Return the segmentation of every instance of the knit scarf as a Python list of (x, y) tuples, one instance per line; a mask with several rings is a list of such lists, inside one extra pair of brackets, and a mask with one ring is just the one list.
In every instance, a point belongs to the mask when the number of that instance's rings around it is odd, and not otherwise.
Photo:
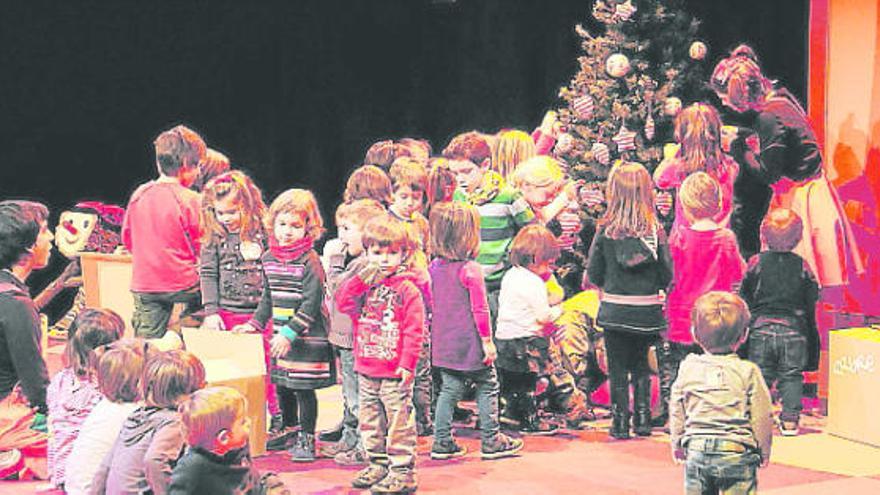
[(484, 204), (495, 198), (505, 184), (502, 176), (496, 172), (492, 171), (487, 171), (484, 175), (481, 185), (477, 187), (474, 191), (467, 195), (467, 201), (476, 206)]
[(285, 262), (293, 261), (301, 256), (305, 253), (313, 248), (314, 240), (312, 237), (307, 235), (301, 239), (287, 246), (280, 246), (274, 238), (270, 241), (270, 251), (272, 255), (280, 261)]

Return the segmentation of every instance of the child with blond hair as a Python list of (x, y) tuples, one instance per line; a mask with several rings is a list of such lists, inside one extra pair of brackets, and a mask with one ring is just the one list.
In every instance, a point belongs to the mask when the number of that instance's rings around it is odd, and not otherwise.
[(772, 440), (772, 426), (770, 396), (759, 369), (754, 363), (739, 358), (735, 350), (744, 341), (750, 314), (745, 302), (737, 296), (728, 292), (712, 291), (701, 296), (694, 302), (691, 319), (693, 337), (705, 353), (688, 355), (682, 362), (670, 399), (670, 443), (674, 461), (685, 464), (685, 493), (757, 493), (757, 467), (769, 465)]
[[(257, 470), (253, 467), (248, 445), (251, 423), (246, 414), (247, 402), (240, 392), (230, 387), (216, 386), (197, 391), (180, 404), (179, 409), (188, 448), (176, 465), (172, 474), (169, 493), (173, 495), (194, 495), (198, 494), (261, 495), (269, 493), (289, 493), (275, 476), (261, 478)], [(266, 481), (273, 482), (270, 487)]]
[(200, 222), (200, 196), (189, 188), (198, 174), (198, 166), (206, 152), (205, 143), (199, 135), (187, 127), (180, 125), (162, 133), (155, 139), (156, 163), (160, 178), (139, 186), (131, 196), (125, 213), (121, 234), (123, 245), (132, 255), (132, 279), (130, 288), (134, 299), (134, 311), (132, 322), (136, 335), (146, 338), (160, 338), (164, 336), (175, 304), (185, 305), (184, 315), (197, 311), (200, 306), (198, 263), (201, 233)]
[(167, 493), (172, 470), (179, 457), (184, 445), (184, 435), (177, 407), (187, 396), (205, 385), (205, 369), (199, 359), (187, 351), (174, 350), (156, 354), (147, 361), (140, 386), (143, 405), (130, 414), (124, 423), (112, 448), (105, 457), (92, 482), (92, 493), (143, 493), (149, 491), (158, 495)]
[(475, 384), (482, 442), (481, 455), (482, 459), (494, 459), (513, 455), (522, 448), (523, 442), (500, 433), (498, 421), (498, 398), (499, 386), (494, 364), (497, 354), (492, 338), (487, 299), (481, 269), (474, 259), (479, 251), (479, 214), (474, 206), (458, 203), (444, 203), (437, 206), (431, 215), (432, 252), (438, 257), (430, 264), (435, 315), (431, 322), (432, 350), (432, 364), (441, 376), (442, 384), (437, 404), (434, 438), (431, 454), (432, 459), (449, 459), (462, 456), (467, 452), (454, 441), (451, 430), (454, 408), (463, 395), (468, 381)]
[(687, 177), (681, 185), (679, 197), (683, 213), (688, 223), (671, 234), (669, 244), (675, 270), (666, 303), (668, 328), (664, 341), (658, 350), (658, 359), (660, 368), (661, 410), (654, 424), (662, 424), (671, 385), (675, 380), (680, 363), (687, 354), (700, 352), (700, 348), (694, 341), (691, 332), (690, 314), (695, 300), (708, 291), (737, 291), (744, 274), (746, 266), (740, 254), (735, 236), (732, 231), (715, 221), (722, 204), (722, 191), (717, 181), (705, 172), (695, 172)]
[(95, 367), (98, 387), (102, 397), (84, 421), (74, 442), (68, 460), (64, 486), (65, 492), (71, 495), (83, 495), (92, 493), (93, 479), (102, 461), (112, 448), (125, 420), (139, 405), (141, 398), (141, 379), (146, 361), (156, 352), (147, 342), (141, 339), (124, 339), (113, 343), (99, 358)]
[(655, 214), (654, 190), (650, 175), (641, 163), (621, 162), (612, 168), (607, 187), (608, 208), (599, 223), (598, 231), (590, 248), (587, 271), (590, 282), (601, 289), (600, 304), (596, 322), (603, 328), (608, 362), (612, 412), (612, 424), (608, 435), (617, 439), (630, 439), (630, 385), (634, 404), (633, 430), (639, 437), (651, 434), (650, 383), (650, 370), (648, 364), (648, 350), (665, 328), (662, 293), (667, 287), (672, 277), (672, 265), (665, 233)]
[(532, 138), (524, 131), (513, 129), (498, 131), (492, 149), (491, 166), (491, 170), (501, 175), (506, 181), (510, 182), (517, 168), (520, 164), (536, 155), (535, 144)]
[(355, 370), (359, 375), (359, 422), (362, 440), (368, 457), (369, 466), (358, 473), (352, 483), (355, 488), (371, 488), (374, 493), (413, 493), (416, 489), (416, 442), (417, 436), (412, 398), (414, 375), (424, 337), (425, 311), (422, 295), (406, 262), (415, 245), (405, 225), (388, 214), (371, 219), (364, 227), (363, 241), (367, 264), (339, 287), (335, 296), (338, 309), (351, 317), (354, 323), (354, 344)]
[(50, 481), (56, 487), (65, 486), (67, 461), (71, 453), (74, 442), (81, 430), (83, 423), (101, 399), (101, 394), (97, 381), (96, 366), (98, 357), (106, 345), (116, 341), (122, 336), (125, 326), (120, 316), (113, 311), (93, 308), (87, 308), (78, 315), (68, 331), (68, 340), (63, 357), (65, 367), (54, 376), (50, 382), (47, 392), (49, 439), (48, 444), (48, 462)]
[(265, 227), (269, 234), (269, 250), (261, 257), (265, 281), (261, 300), (252, 319), (235, 329), (245, 331), (265, 329), (271, 317), (273, 336), (270, 342), (270, 350), (272, 357), (271, 377), (277, 388), (279, 403), (285, 428), (301, 427), (290, 450), (291, 460), (297, 462), (310, 462), (315, 460), (315, 429), (318, 411), (318, 405), (315, 390), (336, 384), (336, 374), (332, 349), (328, 340), (327, 322), (329, 317), (324, 302), (325, 274), (313, 243), (324, 234), (323, 222), (314, 196), (310, 191), (302, 189), (290, 189), (280, 194), (272, 203), (265, 218)]

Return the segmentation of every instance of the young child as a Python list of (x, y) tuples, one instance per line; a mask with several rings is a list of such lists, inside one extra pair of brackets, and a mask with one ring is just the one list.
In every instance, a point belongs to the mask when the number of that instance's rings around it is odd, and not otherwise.
[(602, 290), (597, 322), (604, 330), (609, 373), (612, 413), (611, 438), (626, 439), (630, 437), (630, 383), (633, 389), (634, 416), (633, 429), (638, 436), (647, 436), (651, 433), (650, 384), (650, 371), (647, 358), (649, 349), (665, 326), (662, 292), (666, 289), (672, 277), (672, 265), (664, 231), (655, 214), (653, 185), (648, 171), (640, 163), (628, 162), (615, 165), (610, 174), (606, 194), (608, 205), (590, 249), (587, 272), (590, 282)]
[(175, 302), (186, 305), (183, 315), (194, 312), (200, 307), (198, 266), (201, 204), (198, 193), (188, 189), (198, 174), (198, 165), (206, 153), (205, 143), (198, 134), (184, 126), (177, 126), (159, 135), (155, 141), (156, 160), (160, 178), (139, 186), (131, 196), (124, 217), (121, 235), (124, 246), (132, 255), (132, 276), (131, 289), (134, 299), (134, 311), (132, 322), (136, 335), (145, 338), (159, 338), (164, 337)]
[(412, 399), (414, 375), (424, 335), (425, 309), (421, 293), (404, 263), (414, 246), (405, 224), (388, 215), (372, 218), (364, 227), (363, 242), (367, 264), (354, 275), (343, 282), (335, 296), (338, 310), (349, 315), (354, 323), (354, 344), (355, 370), (359, 375), (359, 421), (362, 439), (370, 465), (358, 473), (352, 483), (355, 488), (371, 488), (374, 493), (413, 493), (417, 486), (415, 470), (417, 437)]
[(482, 446), (481, 458), (494, 459), (513, 455), (522, 448), (523, 442), (500, 433), (498, 421), (498, 380), (493, 364), (497, 354), (492, 338), (487, 301), (480, 266), (474, 261), (479, 249), (479, 214), (473, 206), (459, 203), (438, 204), (431, 215), (432, 251), (437, 257), (430, 266), (435, 317), (431, 320), (432, 352), (432, 365), (442, 376), (442, 386), (437, 403), (434, 431), (434, 441), (431, 451), (432, 459), (448, 459), (464, 455), (467, 451), (454, 442), (451, 432), (454, 407), (463, 396), (467, 381), (476, 384), (476, 398), (479, 411)]
[(510, 182), (518, 165), (536, 155), (535, 144), (531, 137), (523, 131), (514, 129), (500, 131), (494, 143), (491, 160), (491, 170), (501, 175), (505, 181)]
[[(229, 330), (251, 319), (260, 301), (264, 284), (261, 258), (267, 248), (268, 244), (262, 221), (266, 211), (261, 192), (248, 176), (238, 170), (221, 174), (207, 184), (202, 195), (202, 233), (200, 260), (200, 286), (205, 315), (202, 328), (214, 330)], [(283, 429), (275, 388), (267, 375), (266, 399), (273, 427), (268, 439), (269, 449), (283, 448), (292, 432)], [(271, 335), (271, 326), (267, 326), (267, 331), (263, 332), (267, 370), (270, 365), (269, 339)]]
[(95, 367), (99, 353), (104, 347), (119, 339), (124, 331), (125, 324), (119, 315), (109, 310), (87, 308), (78, 315), (68, 331), (68, 340), (63, 357), (65, 367), (51, 379), (47, 392), (49, 437), (48, 448), (48, 462), (50, 481), (55, 487), (64, 487), (66, 478), (65, 473), (68, 459), (75, 440), (79, 434), (85, 420), (101, 399), (101, 393), (98, 386)]
[(428, 184), (426, 192), (427, 202), (425, 210), (429, 215), (435, 204), (439, 203), (452, 201), (456, 186), (456, 178), (450, 169), (447, 158), (438, 157), (432, 159), (429, 163)]
[[(661, 162), (655, 170), (653, 175), (656, 186), (661, 189), (679, 191), (683, 181), (693, 172), (704, 171), (717, 181), (721, 189), (721, 206), (712, 219), (722, 227), (729, 227), (732, 210), (734, 181), (738, 178), (739, 167), (736, 161), (722, 150), (721, 135), (721, 121), (717, 111), (713, 106), (702, 103), (694, 103), (680, 112), (675, 120), (675, 139), (679, 144), (678, 152)], [(683, 212), (680, 200), (676, 205), (673, 230), (690, 224)]]
[(501, 395), (506, 403), (503, 419), (519, 423), (522, 431), (529, 434), (554, 434), (557, 429), (556, 425), (545, 422), (538, 414), (535, 396), (536, 383), (549, 361), (548, 349), (549, 344), (545, 331), (551, 323), (561, 315), (561, 308), (557, 305), (551, 306), (544, 280), (552, 274), (552, 265), (559, 255), (559, 249), (554, 236), (543, 226), (533, 225), (525, 228), (516, 235), (510, 249), (510, 260), (514, 265), (505, 275), (501, 283), (495, 339), (498, 347), (498, 366), (501, 382)]
[(756, 468), (769, 464), (772, 438), (772, 423), (769, 393), (757, 365), (738, 357), (735, 351), (745, 338), (745, 329), (750, 317), (746, 303), (733, 293), (709, 292), (695, 301), (692, 314), (694, 337), (706, 354), (689, 355), (683, 361), (670, 398), (670, 439), (674, 461), (686, 463), (685, 478), (685, 493), (757, 493)]
[(734, 233), (714, 221), (722, 203), (721, 190), (717, 181), (704, 172), (695, 172), (686, 178), (680, 188), (679, 201), (689, 225), (672, 232), (669, 243), (674, 269), (674, 275), (666, 303), (668, 330), (663, 343), (658, 350), (658, 358), (660, 369), (661, 409), (653, 424), (658, 425), (665, 423), (666, 409), (670, 388), (676, 377), (680, 362), (688, 353), (700, 353), (700, 347), (695, 344), (690, 329), (690, 314), (695, 300), (701, 295), (713, 290), (726, 291), (737, 291), (745, 271), (745, 264), (740, 255)]
[(548, 156), (536, 156), (520, 164), (513, 176), (513, 185), (522, 192), (523, 197), (534, 211), (538, 221), (549, 229), (557, 238), (561, 252), (555, 272), (565, 292), (565, 298), (570, 298), (580, 291), (586, 260), (583, 252), (587, 250), (594, 234), (594, 227), (583, 223), (579, 216), (580, 206), (578, 200), (578, 182), (566, 180), (558, 161)]
[(177, 407), (187, 396), (205, 385), (205, 368), (197, 358), (187, 351), (173, 350), (156, 354), (148, 360), (141, 380), (141, 394), (145, 403), (127, 417), (113, 446), (105, 457), (92, 482), (93, 493), (142, 493), (149, 491), (157, 495), (167, 493), (172, 470), (184, 446), (184, 436)]
[(353, 323), (350, 317), (339, 310), (332, 296), (336, 293), (340, 285), (359, 271), (366, 265), (362, 238), (365, 225), (369, 220), (386, 214), (381, 204), (372, 199), (363, 199), (341, 204), (336, 210), (336, 220), (338, 235), (345, 252), (328, 260), (327, 283), (328, 305), (330, 309), (330, 329), (328, 338), (338, 354), (341, 368), (344, 408), (341, 438), (335, 443), (322, 447), (321, 454), (333, 458), (336, 463), (342, 465), (358, 465), (367, 463), (358, 427), (359, 396), (358, 391), (358, 377), (354, 369), (353, 338)]
[[(424, 193), (427, 187), (427, 174), (423, 164), (411, 158), (405, 157), (396, 159), (390, 168), (389, 176), (392, 182), (392, 201), (388, 210), (391, 215), (407, 224), (411, 230), (411, 234), (417, 242), (417, 246), (410, 255), (409, 265), (423, 275), (423, 280), (420, 285), (428, 285), (427, 264), (427, 254), (430, 248), (429, 241), (429, 225), (422, 213), (424, 205)], [(431, 416), (432, 392), (432, 382), (430, 358), (430, 332), (426, 325), (422, 353), (418, 363), (414, 386), (414, 401), (418, 436), (427, 436), (431, 434), (433, 421)], [(430, 321), (431, 301), (425, 299), (426, 321)]]
[(290, 492), (279, 486), (269, 487), (253, 466), (248, 447), (248, 442), (251, 424), (246, 414), (247, 400), (234, 388), (218, 386), (203, 389), (196, 392), (178, 406), (188, 448), (175, 467), (172, 474), (169, 493), (183, 495), (211, 494), (248, 495)]
[(102, 461), (113, 446), (126, 418), (137, 408), (140, 398), (140, 380), (146, 360), (155, 352), (146, 341), (139, 339), (123, 339), (110, 345), (108, 350), (103, 353), (97, 363), (95, 371), (98, 387), (103, 396), (82, 424), (68, 458), (64, 487), (65, 492), (70, 495), (84, 495), (92, 493), (92, 481)]
[(751, 258), (739, 293), (749, 306), (752, 318), (750, 325), (748, 353), (750, 361), (758, 365), (769, 389), (776, 381), (783, 408), (779, 418), (779, 428), (784, 436), (797, 436), (803, 389), (803, 371), (816, 369), (818, 365), (819, 343), (815, 317), (815, 307), (818, 296), (817, 281), (805, 260), (791, 250), (801, 241), (803, 228), (801, 218), (790, 209), (780, 208), (770, 211), (761, 226), (761, 236), (766, 246), (765, 251)]
[(526, 201), (513, 189), (507, 187), (503, 178), (497, 173), (489, 169), (491, 158), (490, 146), (486, 137), (474, 131), (455, 136), (442, 154), (449, 160), (449, 167), (455, 175), (458, 186), (454, 196), (455, 200), (469, 203), (477, 207), (480, 214), (481, 241), (479, 254), (476, 260), (482, 267), (486, 285), (492, 320), (497, 312), (497, 301), (502, 278), (509, 266), (507, 252), (514, 237), (521, 228), (534, 221), (534, 214)]
[(343, 200), (345, 203), (360, 199), (373, 199), (380, 202), (384, 206), (391, 204), (392, 192), (392, 186), (391, 181), (385, 171), (380, 168), (373, 165), (364, 165), (354, 170), (349, 177), (343, 195)]
[(318, 407), (315, 390), (335, 385), (336, 379), (333, 352), (327, 337), (328, 311), (323, 303), (325, 276), (319, 257), (313, 248), (315, 242), (324, 233), (323, 222), (314, 195), (309, 191), (302, 189), (291, 189), (282, 193), (272, 202), (265, 220), (270, 246), (261, 259), (266, 281), (260, 303), (251, 321), (240, 325), (236, 330), (252, 331), (265, 328), (271, 319), (274, 334), (270, 342), (272, 359), (271, 378), (276, 385), (284, 427), (289, 428), (299, 425), (300, 429), (290, 450), (292, 460), (296, 462), (310, 462), (315, 460), (315, 429)]

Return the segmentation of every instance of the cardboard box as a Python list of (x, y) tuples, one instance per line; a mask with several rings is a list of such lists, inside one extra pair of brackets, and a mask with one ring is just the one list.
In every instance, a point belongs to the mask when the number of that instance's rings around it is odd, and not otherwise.
[(250, 444), (252, 456), (262, 455), (265, 451), (267, 432), (267, 420), (265, 388), (267, 370), (265, 364), (262, 338), (261, 334), (236, 334), (226, 331), (217, 331), (192, 328), (184, 328), (182, 332), (185, 348), (199, 358), (205, 366), (208, 386), (220, 385), (233, 387), (247, 397), (248, 407), (247, 413), (251, 421)]
[(130, 290), (132, 276), (131, 255), (95, 253), (84, 252), (79, 254), (82, 271), (83, 285), (87, 307), (111, 309), (121, 316), (126, 325), (125, 336), (129, 337), (133, 336), (133, 330), (131, 322), (134, 306), (133, 297)]
[(880, 330), (872, 328), (854, 328), (830, 332), (828, 426), (829, 433), (852, 440), (880, 447), (880, 421), (876, 420), (880, 407)]

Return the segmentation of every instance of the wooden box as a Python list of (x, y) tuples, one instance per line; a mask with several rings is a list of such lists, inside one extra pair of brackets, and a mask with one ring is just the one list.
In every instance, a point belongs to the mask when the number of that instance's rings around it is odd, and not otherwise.
[(844, 438), (880, 447), (880, 422), (876, 419), (880, 410), (880, 330), (872, 328), (853, 328), (830, 332), (829, 369), (828, 432)]
[(205, 366), (208, 386), (221, 385), (235, 388), (247, 398), (248, 415), (251, 421), (250, 444), (252, 456), (262, 455), (265, 451), (267, 431), (267, 419), (265, 389), (266, 371), (262, 338), (261, 334), (236, 334), (226, 331), (217, 331), (192, 328), (183, 328), (182, 333), (185, 348), (197, 356)]
[(132, 276), (131, 255), (95, 253), (84, 252), (79, 255), (80, 259), (86, 303), (88, 307), (111, 309), (120, 315), (126, 324), (125, 337), (133, 336), (132, 319), (134, 304), (130, 288)]

